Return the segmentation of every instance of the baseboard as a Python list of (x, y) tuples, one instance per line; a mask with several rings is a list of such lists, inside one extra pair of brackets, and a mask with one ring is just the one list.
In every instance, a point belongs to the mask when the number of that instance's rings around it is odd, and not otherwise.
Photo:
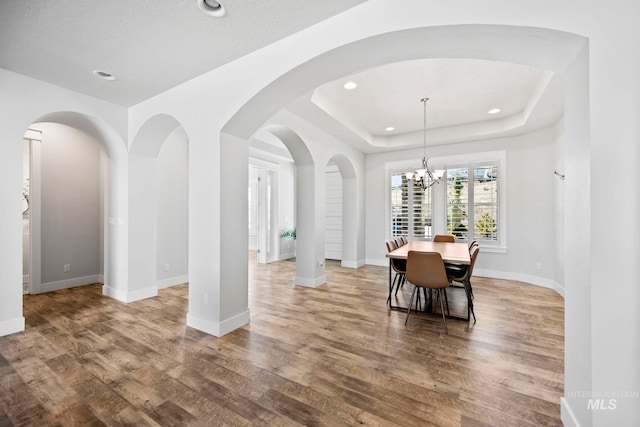
[(224, 335), (233, 331), (249, 323), (250, 321), (250, 313), (248, 307), (247, 310), (229, 318), (221, 322), (219, 328), (220, 336)]
[(326, 275), (323, 275), (317, 278), (306, 278), (298, 276), (296, 276), (294, 283), (297, 285), (305, 287), (314, 288), (315, 288), (325, 283), (326, 283)]
[(149, 298), (156, 297), (158, 294), (158, 290), (157, 286), (152, 286), (154, 287), (149, 287), (144, 289), (133, 291), (128, 293), (128, 298), (126, 302), (129, 303)]
[(561, 405), (561, 420), (564, 426), (565, 427), (580, 427), (580, 425), (575, 417), (575, 416), (569, 405), (568, 401), (564, 397), (560, 399)]
[(286, 260), (290, 259), (295, 258), (296, 255), (295, 252), (289, 252), (285, 253), (282, 253), (280, 254), (278, 259), (279, 261)]
[(102, 294), (111, 298), (118, 300), (122, 302), (127, 302), (127, 294), (126, 292), (103, 284), (102, 290)]
[(565, 298), (565, 290), (564, 286), (554, 281), (554, 285), (553, 289), (560, 295), (564, 298)]
[(366, 259), (366, 264), (369, 265), (381, 266), (388, 267), (389, 265), (389, 259), (387, 258), (383, 258), (385, 259)]
[(162, 289), (178, 285), (187, 283), (188, 281), (188, 275), (179, 275), (181, 276), (177, 276), (164, 279), (157, 281), (156, 285), (158, 289)]
[(365, 265), (365, 260), (351, 261), (342, 260), (341, 262), (341, 266), (345, 268), (351, 268), (356, 269), (361, 267)]
[[(496, 270), (476, 269), (474, 271), (474, 276), (518, 281), (555, 290), (560, 295), (564, 298), (565, 290), (563, 286), (554, 280), (526, 274), (511, 272), (505, 272)], [(389, 259), (367, 259), (365, 264), (387, 267), (389, 266)]]
[(494, 270), (474, 269), (473, 275), (483, 277), (518, 281), (555, 290), (559, 294), (564, 297), (564, 288), (554, 280), (515, 272), (505, 272)]
[(98, 283), (102, 283), (100, 279), (102, 277), (99, 275), (91, 275), (87, 276), (51, 282), (43, 283), (40, 286), (40, 293), (47, 292), (81, 286)]
[(25, 329), (25, 317), (19, 317), (17, 318), (11, 319), (0, 322), (0, 337), (16, 333), (23, 332)]
[(154, 297), (158, 295), (158, 287), (151, 287), (139, 290), (128, 292), (118, 289), (103, 285), (102, 291), (104, 295), (123, 302), (128, 303), (134, 302), (136, 301)]
[(237, 329), (249, 323), (250, 317), (248, 308), (247, 310), (221, 322), (220, 323), (195, 316), (190, 313), (187, 313), (187, 326), (188, 326), (214, 336), (220, 337)]

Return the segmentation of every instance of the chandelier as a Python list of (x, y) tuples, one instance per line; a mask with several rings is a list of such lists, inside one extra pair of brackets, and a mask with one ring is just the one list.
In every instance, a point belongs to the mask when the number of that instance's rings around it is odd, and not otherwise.
[(423, 128), (423, 148), (422, 167), (412, 172), (407, 172), (405, 175), (407, 179), (413, 181), (414, 186), (419, 187), (425, 190), (435, 184), (440, 182), (444, 174), (445, 170), (439, 170), (431, 171), (428, 166), (428, 158), (426, 155), (426, 104), (429, 99), (425, 97), (420, 100), (423, 104), (424, 115)]

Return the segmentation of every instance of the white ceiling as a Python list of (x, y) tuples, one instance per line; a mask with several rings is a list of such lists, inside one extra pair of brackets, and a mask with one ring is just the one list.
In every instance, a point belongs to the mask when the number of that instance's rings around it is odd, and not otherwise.
[[(304, 95), (287, 107), (292, 112), (319, 126), (343, 141), (366, 153), (421, 147), (423, 143), (424, 113), (422, 99), (427, 97), (427, 145), (436, 145), (520, 134), (554, 124), (563, 115), (563, 79), (550, 71), (518, 64), (481, 60), (435, 58), (394, 63), (368, 70), (327, 83)], [(355, 82), (358, 86), (351, 91), (344, 88), (345, 82)], [(487, 113), (495, 107), (501, 111), (495, 115)], [(386, 130), (390, 125), (394, 131)]]
[[(1, 0), (0, 5), (0, 67), (125, 106), (131, 106), (179, 84), (330, 17), (366, 0), (273, 0), (267, 1), (245, 0), (221, 0), (228, 12), (223, 18), (215, 18), (204, 14), (199, 8), (196, 0), (49, 0), (43, 1)], [(91, 72), (97, 68), (115, 74), (117, 80), (112, 82), (97, 79)]]
[[(190, 79), (350, 8), (366, 0), (272, 0), (263, 2), (252, 0), (222, 0), (228, 12), (224, 18), (213, 18), (204, 14), (197, 6), (197, 0), (142, 1), (120, 0), (52, 0), (37, 2), (18, 0), (1, 0), (0, 5), (0, 67), (125, 106), (131, 106)], [(563, 113), (562, 78), (547, 71), (520, 65), (478, 60), (446, 59), (427, 59), (390, 64), (327, 83), (293, 102), (287, 109), (324, 129), (343, 141), (366, 153), (422, 146), (423, 111), (420, 98), (430, 97), (427, 107), (428, 145), (440, 144), (523, 133), (554, 123)], [(115, 82), (97, 79), (91, 72), (97, 69), (107, 71), (117, 76)], [(359, 86), (349, 92), (342, 87), (347, 80), (354, 80)], [(487, 110), (498, 107), (502, 110), (498, 115), (488, 115)], [(388, 125), (396, 128), (391, 133), (384, 130)]]

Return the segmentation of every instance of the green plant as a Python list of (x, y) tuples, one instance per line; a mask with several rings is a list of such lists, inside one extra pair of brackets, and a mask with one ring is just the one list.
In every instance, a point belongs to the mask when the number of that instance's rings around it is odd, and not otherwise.
[(478, 221), (476, 221), (475, 227), (478, 234), (488, 238), (491, 238), (495, 236), (497, 232), (497, 227), (496, 220), (488, 213), (484, 213)]
[(466, 238), (466, 234), (468, 233), (468, 228), (464, 225), (464, 221), (467, 217), (467, 213), (462, 207), (463, 205), (462, 200), (462, 190), (466, 187), (461, 176), (457, 172), (453, 179), (452, 187), (453, 191), (449, 196), (449, 206), (450, 204), (448, 219), (448, 229), (449, 233), (454, 235), (459, 238)]
[(283, 238), (295, 240), (297, 236), (296, 227), (291, 228), (293, 229), (285, 229), (282, 231), (280, 236)]

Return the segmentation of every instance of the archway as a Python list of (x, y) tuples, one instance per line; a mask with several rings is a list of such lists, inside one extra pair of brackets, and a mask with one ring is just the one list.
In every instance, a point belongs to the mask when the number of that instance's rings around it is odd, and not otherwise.
[(117, 133), (103, 121), (85, 114), (74, 112), (65, 111), (46, 114), (36, 119), (33, 123), (42, 123), (46, 122), (69, 126), (88, 135), (99, 144), (105, 155), (103, 161), (103, 178), (104, 182), (103, 203), (103, 229), (104, 247), (103, 258), (104, 280), (103, 293), (109, 295), (105, 289), (126, 287), (126, 275), (127, 265), (121, 254), (126, 251), (127, 238), (122, 225), (126, 219), (124, 208), (126, 193), (126, 155), (125, 144)]
[[(126, 295), (121, 295), (119, 299), (129, 302), (145, 298), (156, 296), (158, 291), (158, 197), (159, 193), (158, 182), (158, 156), (171, 134), (187, 143), (188, 138), (181, 125), (174, 117), (166, 114), (158, 114), (148, 119), (140, 128), (133, 139), (129, 154), (129, 225), (128, 229), (129, 249), (129, 287)], [(171, 271), (171, 264), (163, 262), (161, 270)], [(174, 283), (170, 280), (165, 280), (161, 286), (169, 286)], [(187, 276), (182, 272), (178, 277)]]
[(324, 235), (324, 222), (318, 215), (318, 192), (319, 185), (314, 160), (308, 147), (299, 135), (288, 127), (276, 124), (269, 124), (263, 129), (278, 138), (287, 148), (294, 159), (296, 171), (296, 187), (295, 204), (297, 237), (296, 238), (296, 273), (295, 284), (308, 287), (316, 287), (326, 282), (324, 259), (324, 243), (318, 237)]
[(341, 193), (341, 220), (342, 224), (341, 229), (341, 248), (342, 254), (341, 263), (342, 267), (357, 268), (364, 265), (364, 251), (362, 235), (364, 231), (363, 228), (362, 207), (363, 189), (359, 187), (356, 171), (352, 162), (345, 154), (340, 153), (333, 156), (331, 160), (338, 168), (342, 180)]

